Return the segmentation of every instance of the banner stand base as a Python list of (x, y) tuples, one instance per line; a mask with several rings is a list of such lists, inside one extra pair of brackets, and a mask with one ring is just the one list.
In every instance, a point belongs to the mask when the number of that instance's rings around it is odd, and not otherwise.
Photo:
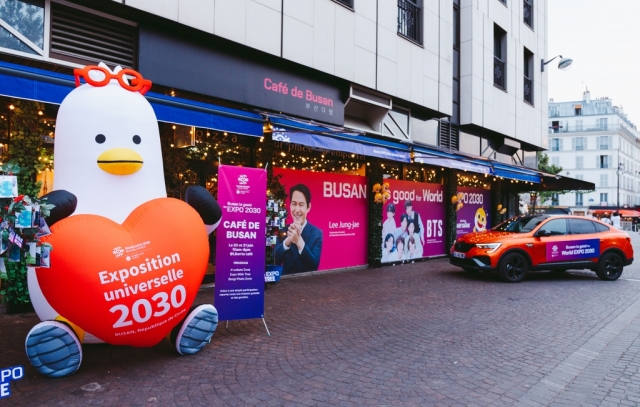
[[(265, 320), (264, 318), (261, 318), (265, 327), (267, 333), (269, 337), (271, 336)], [(229, 320), (226, 321), (225, 330), (227, 330), (228, 332)]]

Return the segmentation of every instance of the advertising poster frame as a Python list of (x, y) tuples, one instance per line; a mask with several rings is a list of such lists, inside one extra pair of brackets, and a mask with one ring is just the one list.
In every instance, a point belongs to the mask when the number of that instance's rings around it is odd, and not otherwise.
[(390, 263), (446, 255), (445, 229), (446, 217), (446, 203), (444, 197), (445, 189), (443, 184), (425, 183), (392, 179), (384, 179), (389, 186), (390, 198), (383, 205), (383, 223), (381, 249), (382, 250), (381, 263)]
[[(284, 248), (286, 238), (278, 240), (275, 251), (276, 263), (283, 265), (283, 275), (368, 265), (367, 249), (368, 239), (368, 180), (365, 176), (276, 168), (272, 169), (274, 177), (280, 175), (280, 181), (285, 189), (287, 196), (285, 203), (288, 213), (284, 232), (288, 233), (292, 224), (300, 222), (302, 211), (292, 202), (291, 188), (300, 185), (307, 187), (310, 194), (310, 201), (307, 220), (306, 213), (302, 215), (307, 222), (302, 230), (302, 237), (305, 242), (303, 250), (290, 251), (295, 247)], [(300, 196), (305, 201), (304, 194), (299, 192), (294, 199), (297, 205)]]
[(264, 318), (264, 313), (265, 237), (265, 203), (267, 174), (265, 169), (220, 165), (218, 171), (218, 201), (222, 210), (222, 217), (220, 225), (217, 230), (216, 261), (215, 305), (218, 311), (220, 320), (234, 320)]
[(458, 194), (462, 194), (462, 198), (457, 201), (463, 204), (462, 208), (456, 212), (456, 238), (468, 233), (485, 231), (491, 229), (491, 190), (482, 188), (464, 187), (458, 187)]

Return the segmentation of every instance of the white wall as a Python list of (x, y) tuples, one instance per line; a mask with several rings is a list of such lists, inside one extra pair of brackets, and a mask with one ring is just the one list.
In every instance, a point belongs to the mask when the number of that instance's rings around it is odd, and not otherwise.
[(125, 4), (284, 58), (355, 83), (450, 115), (452, 111), (452, 28), (453, 6), (451, 0), (425, 0), (423, 14), (423, 46), (417, 45), (397, 35), (397, 0), (354, 0), (353, 10), (331, 0), (125, 0)]
[[(523, 21), (523, 2), (519, 0), (507, 0), (507, 6), (498, 0), (461, 0), (461, 124), (474, 124), (537, 146), (547, 148), (547, 75), (540, 71), (540, 60), (546, 56), (547, 43), (546, 12), (546, 0), (534, 0), (534, 29), (529, 28)], [(506, 92), (494, 86), (493, 81), (494, 57), (494, 23), (500, 26), (507, 34), (507, 43)], [(533, 71), (534, 75), (533, 106), (524, 102), (523, 79), (524, 57), (523, 46), (533, 53)]]

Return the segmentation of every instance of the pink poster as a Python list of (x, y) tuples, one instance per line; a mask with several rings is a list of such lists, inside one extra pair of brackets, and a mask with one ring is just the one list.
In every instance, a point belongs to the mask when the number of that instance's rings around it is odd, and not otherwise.
[(387, 263), (441, 255), (445, 255), (445, 215), (444, 186), (439, 184), (421, 183), (391, 179), (385, 179), (389, 186), (390, 198), (383, 206), (382, 256), (381, 263)]
[(305, 272), (367, 265), (367, 221), (368, 217), (367, 190), (367, 177), (274, 168), (273, 175), (282, 175), (280, 181), (285, 188), (287, 195), (286, 203), (288, 214), (285, 240), (277, 242), (275, 252), (276, 264), (283, 264), (283, 275)]

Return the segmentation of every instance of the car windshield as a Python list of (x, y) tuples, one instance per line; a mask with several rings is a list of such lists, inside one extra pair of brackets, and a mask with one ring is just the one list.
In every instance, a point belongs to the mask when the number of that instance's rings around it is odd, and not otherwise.
[(535, 216), (531, 215), (529, 216), (517, 216), (509, 219), (501, 223), (492, 229), (494, 231), (498, 231), (520, 233), (526, 233), (531, 231), (547, 218), (547, 216)]

